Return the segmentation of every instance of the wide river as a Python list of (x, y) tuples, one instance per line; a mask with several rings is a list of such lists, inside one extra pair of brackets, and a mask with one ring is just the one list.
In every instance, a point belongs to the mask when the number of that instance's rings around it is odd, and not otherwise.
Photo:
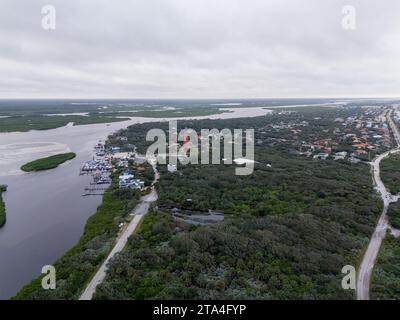
[[(83, 162), (91, 159), (93, 155), (93, 149), (100, 139), (104, 141), (111, 133), (127, 126), (138, 123), (162, 121), (172, 119), (148, 118), (132, 118), (131, 120), (117, 123), (76, 126), (69, 125), (61, 128), (44, 131), (32, 131), (24, 133), (0, 133), (0, 184), (8, 184), (8, 191), (2, 195), (6, 203), (7, 217), (7, 223), (0, 231), (0, 299), (7, 299), (13, 296), (26, 284), (35, 277), (40, 275), (42, 267), (52, 263), (76, 243), (82, 234), (86, 220), (95, 212), (102, 199), (98, 196), (82, 197), (83, 191), (90, 181), (90, 176), (79, 176), (79, 170)], [(30, 161), (69, 150), (78, 154), (75, 159), (53, 170), (36, 173), (23, 173), (19, 170), (20, 166)], [(186, 119), (220, 119), (262, 116), (271, 111), (260, 108), (234, 108), (233, 112), (210, 116), (185, 118)]]

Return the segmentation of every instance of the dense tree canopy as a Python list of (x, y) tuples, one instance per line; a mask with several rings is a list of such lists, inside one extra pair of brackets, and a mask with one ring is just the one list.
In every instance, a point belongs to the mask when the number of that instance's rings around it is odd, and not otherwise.
[[(160, 167), (161, 179), (156, 187), (159, 193), (158, 210), (147, 216), (138, 234), (132, 237), (126, 250), (113, 260), (106, 280), (97, 290), (96, 299), (117, 299), (121, 298), (144, 299), (156, 298), (229, 299), (253, 298), (262, 299), (348, 299), (354, 297), (354, 292), (341, 289), (342, 267), (349, 264), (356, 265), (361, 257), (362, 249), (368, 242), (381, 208), (381, 202), (373, 189), (368, 165), (363, 164), (353, 165), (346, 162), (320, 161), (290, 154), (290, 143), (270, 144), (271, 136), (285, 138), (288, 142), (293, 134), (285, 131), (282, 135), (264, 128), (281, 116), (263, 117), (252, 119), (177, 122), (183, 128), (255, 128), (256, 140), (260, 140), (255, 151), (256, 168), (251, 176), (234, 176), (234, 165), (195, 165), (179, 166), (178, 173), (168, 173), (164, 166)], [(184, 226), (173, 219), (168, 209), (175, 207), (181, 209), (205, 210), (214, 209), (224, 212), (225, 218), (223, 222), (205, 226)], [(122, 133), (128, 137), (128, 141), (144, 151), (148, 143), (143, 142), (146, 131), (152, 127), (166, 128), (166, 124), (145, 124), (131, 127)], [(330, 126), (329, 120), (314, 121), (315, 113), (301, 115), (301, 119), (309, 119), (313, 126)], [(311, 134), (326, 135), (325, 131), (317, 130)]]

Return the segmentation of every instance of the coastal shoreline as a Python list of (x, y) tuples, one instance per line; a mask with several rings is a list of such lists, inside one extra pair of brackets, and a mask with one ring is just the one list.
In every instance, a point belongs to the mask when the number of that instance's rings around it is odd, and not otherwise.
[[(86, 183), (84, 178), (78, 176), (78, 171), (79, 164), (90, 159), (93, 154), (93, 146), (100, 140), (104, 141), (112, 134), (131, 125), (149, 122), (165, 122), (171, 120), (225, 119), (264, 116), (272, 112), (259, 107), (255, 108), (238, 108), (232, 112), (209, 116), (182, 118), (173, 119), (169, 118), (133, 118), (128, 121), (113, 123), (109, 125), (103, 124), (64, 127), (47, 131), (34, 131), (12, 134), (8, 133), (0, 135), (4, 137), (2, 141), (3, 145), (17, 145), (22, 142), (29, 143), (56, 143), (67, 147), (72, 146), (77, 156), (76, 160), (54, 170), (40, 172), (29, 174), (23, 174), (18, 168), (32, 158), (28, 153), (15, 161), (12, 153), (8, 163), (0, 167), (13, 174), (0, 174), (2, 181), (9, 184), (10, 189), (5, 200), (8, 205), (9, 217), (6, 228), (0, 231), (0, 255), (6, 258), (5, 267), (0, 272), (0, 280), (4, 284), (4, 288), (0, 288), (0, 299), (6, 299), (14, 295), (28, 282), (40, 273), (41, 267), (46, 264), (51, 264), (77, 243), (82, 235), (87, 221), (93, 214), (102, 201), (101, 197), (81, 197), (82, 189)], [(13, 250), (11, 259), (7, 257), (12, 253), (5, 247), (1, 247), (2, 243), (11, 243), (16, 241), (20, 243), (19, 250)], [(17, 274), (13, 279), (13, 265), (19, 262), (23, 256), (24, 273)], [(75, 208), (64, 207), (59, 205), (59, 201), (67, 202)], [(26, 251), (31, 252), (32, 257), (22, 255)], [(22, 203), (18, 200), (24, 197), (27, 203)], [(69, 197), (64, 197), (62, 192), (67, 192)], [(49, 211), (53, 206), (57, 211)], [(4, 152), (0, 161), (4, 161)], [(60, 225), (61, 221), (65, 221), (64, 225)], [(50, 247), (48, 239), (52, 239)]]

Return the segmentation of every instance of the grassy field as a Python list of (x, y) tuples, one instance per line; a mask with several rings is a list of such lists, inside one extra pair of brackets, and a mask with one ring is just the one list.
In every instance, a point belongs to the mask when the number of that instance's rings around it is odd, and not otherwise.
[[(0, 132), (24, 132), (32, 130), (46, 130), (53, 129), (65, 126), (70, 123), (77, 125), (82, 125), (106, 123), (125, 121), (132, 117), (160, 118), (205, 116), (219, 114), (226, 112), (221, 110), (218, 106), (208, 106), (201, 103), (187, 105), (183, 103), (173, 104), (168, 104), (164, 106), (158, 105), (108, 105), (105, 107), (100, 104), (88, 105), (39, 105), (35, 104), (6, 106), (2, 106), (0, 101)], [(86, 112), (86, 116), (81, 114)], [(236, 106), (230, 106), (231, 109)]]
[(22, 170), (26, 172), (30, 172), (47, 170), (56, 168), (57, 167), (61, 164), (76, 157), (76, 153), (71, 152), (70, 153), (60, 154), (40, 159), (30, 162), (22, 166), (21, 169)]
[(46, 130), (53, 129), (65, 126), (69, 123), (74, 123), (74, 125), (84, 125), (93, 124), (108, 123), (124, 121), (129, 120), (129, 118), (118, 117), (112, 117), (95, 115), (87, 116), (50, 116), (35, 115), (31, 116), (13, 116), (5, 118), (0, 118), (0, 132), (26, 132), (32, 130)]
[(205, 116), (217, 114), (220, 114), (227, 111), (222, 111), (217, 108), (201, 108), (197, 109), (193, 108), (181, 108), (183, 109), (171, 110), (140, 110), (136, 112), (129, 111), (123, 112), (108, 112), (103, 114), (95, 113), (91, 113), (87, 116), (76, 115), (60, 116), (55, 115), (51, 116), (38, 115), (12, 116), (5, 118), (0, 118), (0, 132), (24, 132), (32, 130), (46, 130), (53, 129), (65, 126), (69, 123), (74, 123), (74, 125), (82, 125), (108, 123), (126, 121), (132, 117), (161, 118), (184, 117)]
[(166, 118), (189, 117), (208, 116), (210, 115), (221, 114), (229, 111), (220, 110), (219, 108), (207, 108), (177, 108), (174, 110), (164, 110), (160, 111), (160, 110), (156, 111), (146, 110), (142, 110), (135, 112), (127, 112), (109, 113), (105, 113), (109, 116), (113, 116), (134, 117)]
[(0, 228), (5, 225), (6, 219), (6, 213), (5, 206), (4, 202), (2, 198), (2, 193), (6, 191), (6, 188), (0, 186)]

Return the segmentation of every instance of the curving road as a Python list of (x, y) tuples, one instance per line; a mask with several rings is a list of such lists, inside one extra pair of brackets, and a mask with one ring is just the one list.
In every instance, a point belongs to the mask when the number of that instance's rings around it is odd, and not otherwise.
[(130, 236), (133, 234), (142, 219), (144, 215), (148, 213), (151, 203), (157, 200), (158, 196), (154, 186), (155, 182), (159, 179), (159, 174), (156, 168), (155, 161), (149, 161), (153, 168), (155, 175), (154, 180), (152, 184), (151, 191), (149, 194), (142, 197), (140, 202), (133, 211), (133, 218), (127, 227), (119, 237), (114, 247), (106, 259), (100, 267), (78, 300), (91, 300), (95, 292), (97, 286), (102, 283), (106, 275), (108, 268), (108, 263), (117, 253), (121, 252), (126, 245)]
[(386, 236), (386, 232), (389, 226), (387, 215), (387, 211), (390, 203), (398, 201), (398, 196), (393, 195), (387, 191), (380, 177), (380, 162), (391, 153), (395, 153), (400, 151), (400, 134), (397, 127), (392, 120), (391, 116), (393, 111), (387, 112), (387, 118), (395, 138), (397, 145), (397, 147), (376, 157), (371, 163), (373, 176), (373, 182), (381, 196), (384, 204), (383, 210), (362, 261), (359, 268), (357, 279), (357, 286), (356, 291), (358, 300), (369, 300), (370, 296), (369, 294), (372, 271), (383, 240)]

